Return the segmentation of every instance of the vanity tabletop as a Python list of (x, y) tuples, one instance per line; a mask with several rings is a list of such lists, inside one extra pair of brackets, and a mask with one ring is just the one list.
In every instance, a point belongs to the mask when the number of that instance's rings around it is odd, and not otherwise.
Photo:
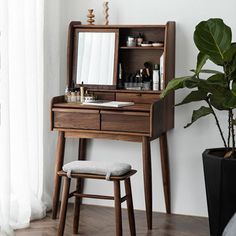
[(150, 111), (152, 106), (152, 104), (142, 104), (136, 103), (133, 105), (122, 107), (116, 108), (118, 107), (109, 107), (95, 106), (78, 103), (68, 103), (65, 102), (61, 103), (55, 103), (53, 104), (53, 108), (62, 108), (87, 109), (95, 109), (110, 110), (129, 111)]

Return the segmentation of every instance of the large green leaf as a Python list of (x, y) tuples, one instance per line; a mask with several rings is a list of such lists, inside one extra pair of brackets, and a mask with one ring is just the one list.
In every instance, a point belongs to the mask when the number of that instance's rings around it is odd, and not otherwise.
[(223, 87), (226, 88), (227, 88), (227, 81), (224, 74), (220, 73), (222, 74), (217, 74), (213, 75), (207, 79), (207, 82), (210, 84), (218, 85)]
[[(200, 81), (198, 85), (199, 89), (208, 93), (213, 94), (220, 96), (223, 96), (228, 93), (229, 90), (226, 87), (224, 82), (218, 81), (214, 81), (209, 80), (211, 78), (213, 80), (213, 78), (211, 77), (207, 80), (203, 80), (201, 79), (198, 81)], [(215, 77), (217, 77), (216, 75)]]
[(236, 81), (233, 81), (232, 86), (232, 92), (236, 97)]
[(230, 27), (224, 24), (223, 20), (221, 19), (214, 18), (212, 19), (208, 19), (210, 20), (200, 22), (196, 27), (194, 34), (194, 41), (196, 45), (200, 52), (209, 56), (212, 61), (217, 64), (222, 65), (224, 64), (225, 58), (225, 54), (230, 47), (231, 45), (232, 35)]
[(224, 105), (227, 100), (226, 96), (221, 96), (217, 94), (212, 94), (210, 95), (209, 96), (209, 101), (213, 107), (219, 110), (228, 110), (229, 108), (225, 105)]
[(208, 69), (204, 69), (200, 71), (200, 73), (211, 74), (224, 74), (222, 72), (215, 70)]
[(235, 108), (236, 108), (236, 96), (232, 93), (228, 93), (226, 97), (225, 101), (223, 105), (227, 107), (232, 109)]
[(184, 82), (187, 80), (189, 80), (193, 77), (189, 76), (184, 77), (176, 78), (175, 78), (170, 81), (164, 91), (162, 92), (161, 97), (162, 98), (164, 97), (172, 91), (179, 89), (184, 87)]
[(194, 75), (193, 77), (189, 79), (184, 81), (183, 86), (184, 87), (191, 89), (197, 87), (200, 81), (199, 79), (195, 78), (194, 79)]
[(226, 110), (229, 108), (223, 104), (227, 101), (227, 94), (230, 93), (230, 92), (227, 87), (227, 82), (225, 81), (224, 74), (217, 74), (210, 77), (206, 80), (200, 80), (199, 86), (199, 90), (206, 92), (208, 94), (209, 100), (213, 107), (214, 107), (219, 110)]
[(199, 52), (197, 59), (197, 66), (195, 72), (197, 74), (199, 74), (202, 68), (205, 64), (206, 62), (209, 58), (209, 56), (201, 52)]
[(204, 100), (207, 98), (207, 93), (197, 90), (199, 91), (193, 91), (185, 97), (181, 103), (176, 104), (176, 106), (182, 105), (185, 104), (192, 102), (194, 102)]
[(226, 62), (231, 62), (236, 55), (236, 43), (232, 43), (230, 47), (224, 54), (224, 58)]
[(212, 114), (212, 110), (210, 108), (204, 106), (200, 107), (198, 110), (194, 110), (192, 116), (191, 122), (187, 124), (184, 128), (186, 128), (193, 124), (196, 121), (202, 117), (206, 116), (210, 114)]

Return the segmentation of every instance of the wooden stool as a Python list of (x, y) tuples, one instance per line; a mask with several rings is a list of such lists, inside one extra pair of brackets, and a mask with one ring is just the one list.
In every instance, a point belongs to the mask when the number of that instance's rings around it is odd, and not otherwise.
[[(75, 197), (74, 213), (73, 228), (73, 233), (76, 234), (78, 233), (79, 222), (80, 212), (81, 198), (90, 198), (110, 200), (114, 200), (115, 204), (116, 231), (116, 236), (122, 236), (122, 220), (121, 203), (125, 201), (127, 202), (127, 207), (129, 223), (130, 231), (131, 235), (134, 236), (136, 235), (135, 223), (133, 205), (130, 178), (133, 175), (138, 171), (134, 170), (131, 170), (125, 174), (121, 176), (111, 176), (109, 181), (113, 181), (114, 185), (114, 196), (109, 196), (86, 194), (82, 194), (78, 185), (79, 180), (84, 179), (98, 179), (102, 180), (107, 179), (105, 175), (88, 174), (78, 173), (73, 173), (69, 176), (72, 178), (67, 177), (67, 172), (61, 171), (57, 172), (59, 176), (64, 177), (64, 184), (62, 197), (62, 201), (59, 219), (59, 225), (58, 229), (57, 236), (63, 236), (64, 232), (68, 201), (69, 197)], [(71, 178), (77, 179), (77, 189), (69, 194)], [(124, 181), (126, 195), (123, 197), (121, 197), (120, 186), (120, 181)]]

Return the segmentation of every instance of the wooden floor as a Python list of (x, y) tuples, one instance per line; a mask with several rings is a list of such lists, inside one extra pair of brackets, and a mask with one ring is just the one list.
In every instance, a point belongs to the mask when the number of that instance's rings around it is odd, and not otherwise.
[[(195, 217), (175, 215), (168, 215), (160, 213), (153, 213), (153, 230), (148, 232), (147, 230), (146, 223), (145, 212), (141, 211), (136, 211), (135, 214), (137, 235), (142, 236), (209, 236), (208, 223), (206, 218)], [(84, 205), (82, 208), (79, 235), (88, 236), (111, 236), (115, 235), (114, 213), (114, 209), (106, 207)], [(16, 231), (16, 236), (55, 236), (58, 222), (58, 220), (52, 220), (49, 213), (46, 218), (42, 220), (32, 222), (30, 228)], [(70, 204), (68, 211), (65, 232), (64, 236), (72, 236), (72, 207)], [(122, 210), (123, 218), (123, 235), (129, 235), (129, 231), (126, 210)]]

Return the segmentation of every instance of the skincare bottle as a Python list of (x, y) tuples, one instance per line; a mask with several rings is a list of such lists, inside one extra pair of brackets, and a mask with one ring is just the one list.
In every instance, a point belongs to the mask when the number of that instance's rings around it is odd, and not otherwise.
[(162, 53), (162, 56), (160, 58), (160, 90), (163, 90), (164, 88), (164, 71), (163, 67), (164, 63), (163, 65), (164, 61), (164, 57)]
[(160, 66), (157, 64), (154, 65), (153, 74), (153, 90), (160, 90)]
[(123, 87), (123, 77), (122, 73), (123, 73), (122, 69), (122, 65), (123, 64), (119, 63), (119, 68), (118, 83), (118, 89), (122, 89)]
[(140, 46), (141, 46), (142, 43), (144, 39), (143, 33), (142, 35), (140, 32), (137, 38), (137, 45)]
[(71, 102), (76, 102), (76, 98), (77, 96), (76, 92), (71, 92)]
[(68, 103), (68, 97), (70, 94), (70, 92), (68, 86), (65, 88), (65, 94), (64, 95), (66, 103), (67, 101)]
[(84, 102), (84, 91), (83, 80), (80, 86), (80, 101), (81, 103)]
[(79, 102), (80, 102), (80, 94), (78, 90), (77, 92), (76, 101)]

